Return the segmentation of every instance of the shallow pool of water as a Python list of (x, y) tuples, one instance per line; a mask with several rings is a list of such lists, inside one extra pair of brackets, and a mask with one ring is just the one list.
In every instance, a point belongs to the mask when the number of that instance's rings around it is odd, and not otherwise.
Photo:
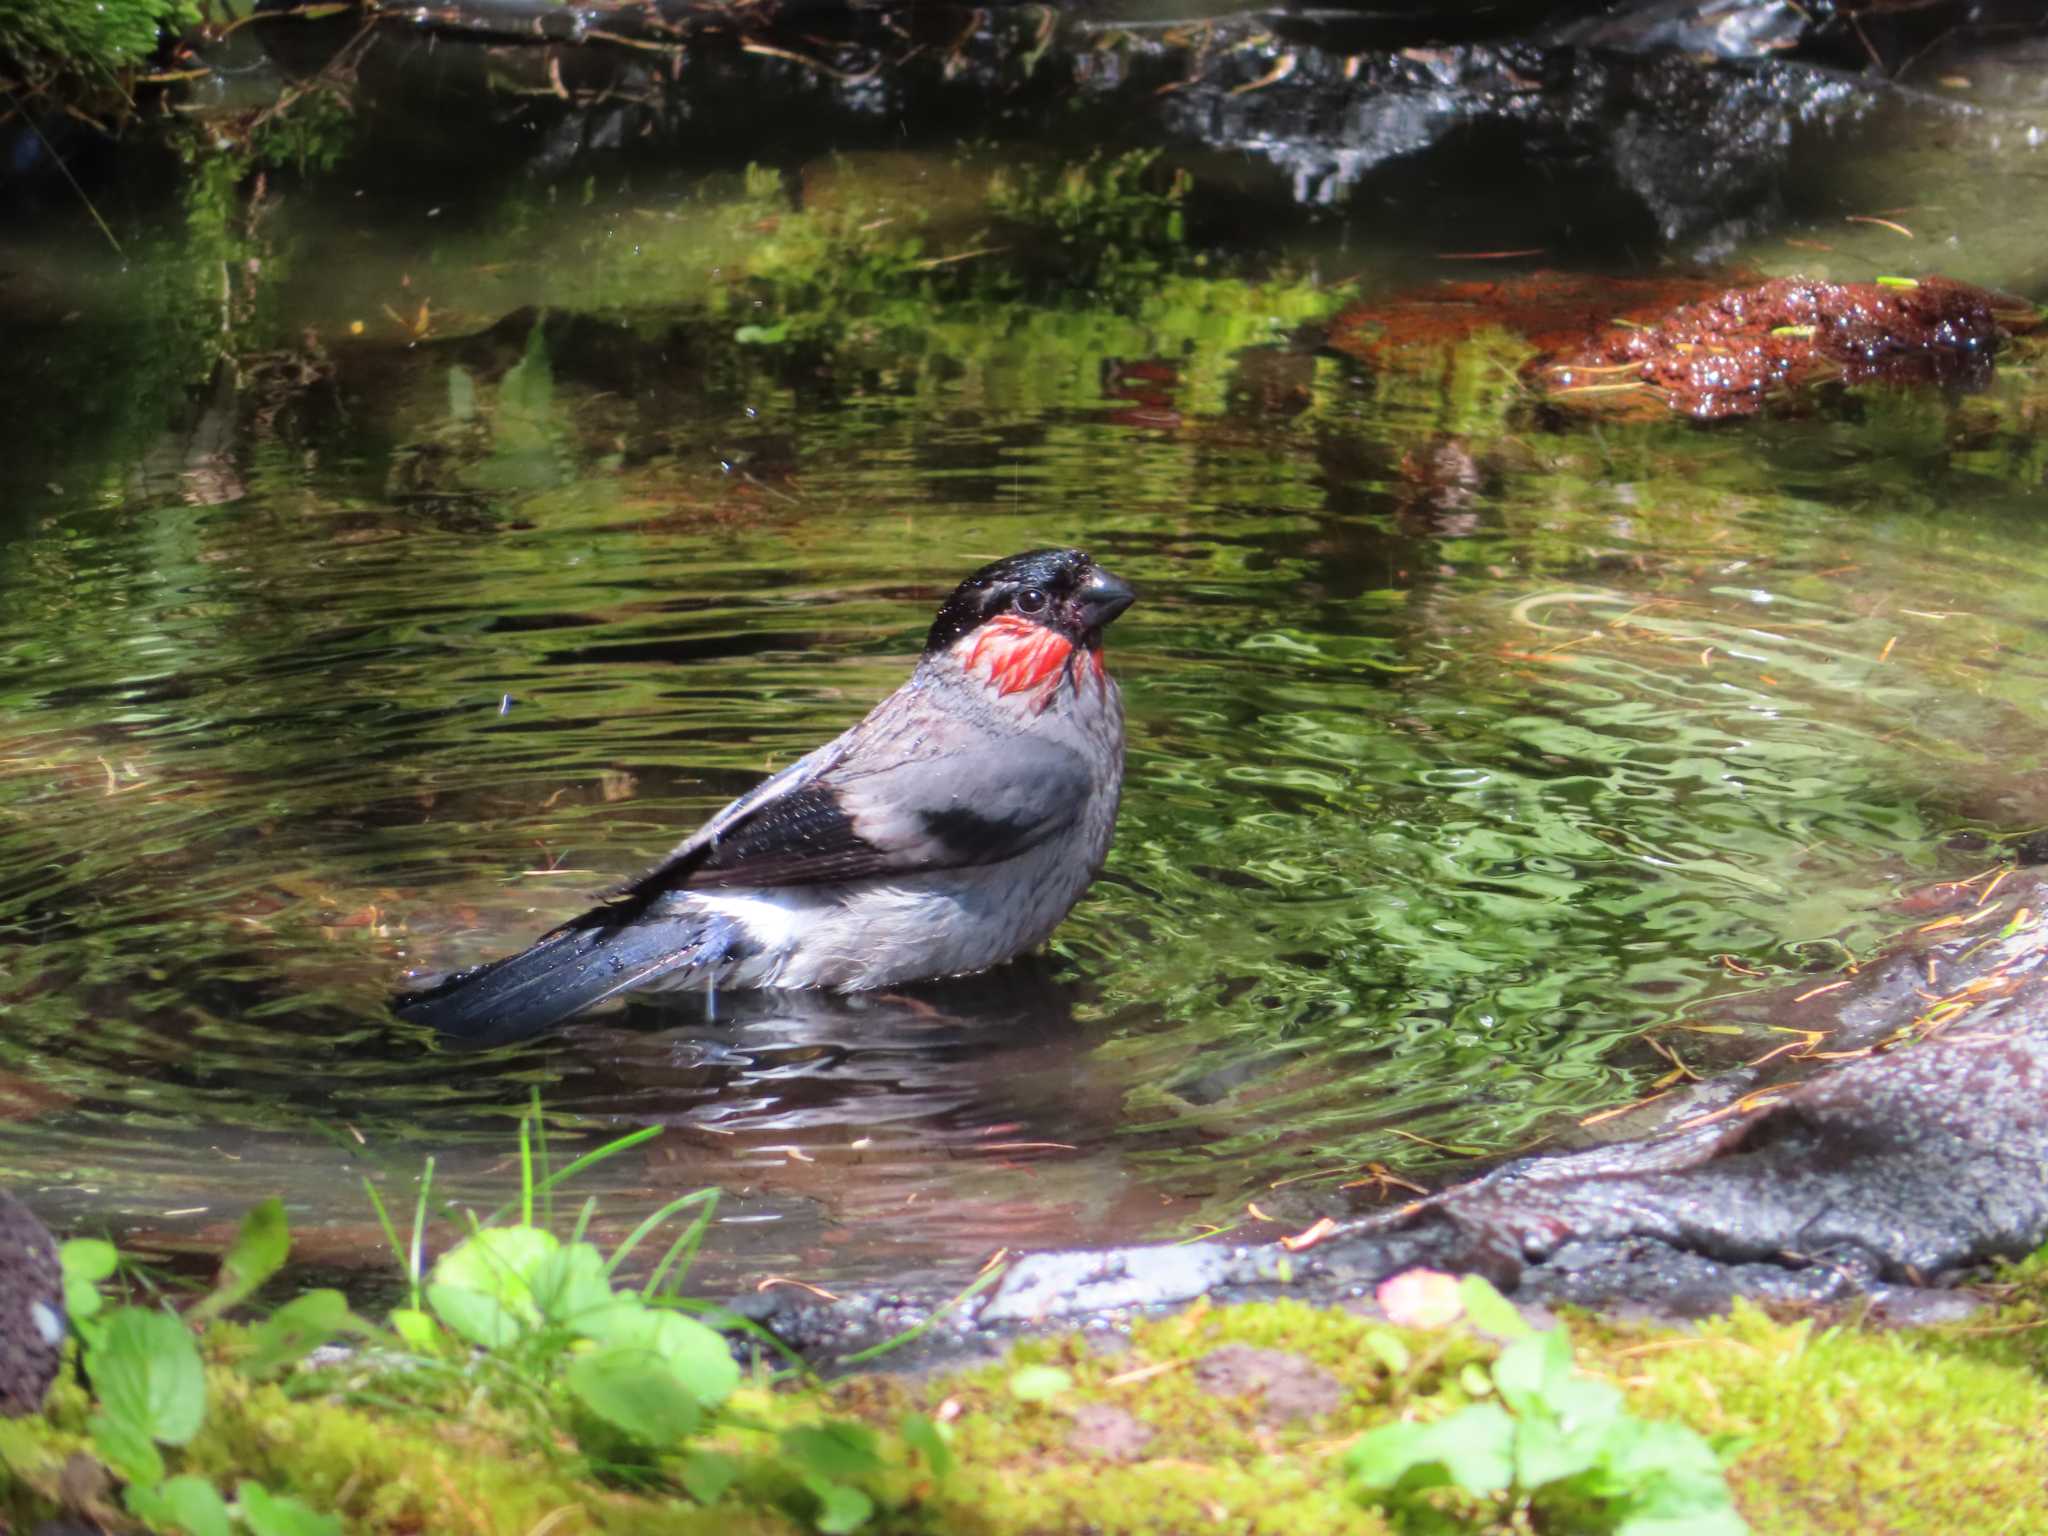
[[(8, 301), (34, 364), (14, 388), (58, 403), (14, 441), (0, 560), (0, 1172), (56, 1224), (178, 1246), (216, 1242), (254, 1200), (283, 1194), (305, 1259), (378, 1264), (365, 1176), (405, 1204), (429, 1154), (441, 1197), (488, 1208), (515, 1187), (514, 1120), (537, 1093), (559, 1158), (646, 1124), (663, 1134), (578, 1179), (612, 1228), (701, 1185), (726, 1191), (705, 1264), (729, 1280), (877, 1281), (1020, 1247), (1161, 1238), (1387, 1197), (1626, 1101), (1688, 1057), (1687, 1023), (1706, 999), (1845, 964), (1896, 927), (1901, 889), (1987, 865), (1986, 838), (2048, 821), (2039, 377), (2023, 356), (1973, 399), (1866, 397), (1790, 420), (1607, 426), (1546, 416), (1480, 342), (1405, 367), (1369, 366), (1304, 340), (1316, 283), (1178, 277), (1114, 299), (927, 299), (928, 324), (873, 305), (823, 343), (719, 288), (714, 269), (791, 230), (734, 220), (735, 198), (680, 185), (492, 225), (368, 224), (338, 196), (289, 199), (224, 278), (249, 347), (200, 387), (153, 373), (181, 334), (174, 294), (222, 274), (175, 231), (117, 263), (52, 232), (8, 247)], [(1131, 716), (1127, 800), (1108, 872), (1035, 967), (902, 995), (640, 1004), (497, 1050), (471, 1050), (394, 1021), (384, 999), (406, 977), (507, 952), (650, 862), (724, 800), (852, 721), (903, 677), (939, 596), (982, 560), (1055, 542), (1085, 545), (1143, 594), (1108, 644)], [(901, 199), (933, 185), (936, 161), (910, 156), (859, 172)], [(1369, 231), (1346, 227), (1349, 270), (1372, 269)], [(1293, 255), (1305, 270), (1339, 242), (1325, 229)]]

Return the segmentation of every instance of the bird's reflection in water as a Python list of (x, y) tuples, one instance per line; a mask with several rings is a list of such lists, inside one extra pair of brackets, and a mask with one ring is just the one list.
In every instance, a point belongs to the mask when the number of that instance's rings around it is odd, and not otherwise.
[(1125, 1086), (1091, 1057), (1095, 1033), (1074, 1016), (1079, 991), (1040, 962), (1027, 960), (981, 976), (856, 994), (795, 991), (640, 996), (622, 1010), (567, 1026), (559, 1035), (564, 1080), (549, 1092), (549, 1107), (627, 1127), (659, 1123), (669, 1132), (636, 1152), (638, 1167), (614, 1169), (612, 1177), (645, 1176), (648, 1198), (715, 1183), (728, 1193), (721, 1210), (738, 1223), (774, 1221), (782, 1230), (741, 1244), (766, 1263), (793, 1263), (842, 1275), (982, 1254), (996, 1247), (1060, 1245), (1127, 1234), (1134, 1212), (1120, 1208), (1128, 1184), (1112, 1148)]

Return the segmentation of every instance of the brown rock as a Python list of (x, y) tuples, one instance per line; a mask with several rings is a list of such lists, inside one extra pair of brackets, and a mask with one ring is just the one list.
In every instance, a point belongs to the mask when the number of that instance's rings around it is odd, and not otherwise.
[(1267, 1424), (1276, 1425), (1333, 1411), (1345, 1402), (1345, 1389), (1333, 1375), (1303, 1357), (1293, 1353), (1232, 1344), (1213, 1351), (1194, 1366), (1194, 1377), (1202, 1389), (1216, 1396), (1257, 1396), (1260, 1400), (1260, 1416)]
[(1106, 1404), (1083, 1404), (1073, 1410), (1075, 1426), (1068, 1440), (1069, 1447), (1079, 1454), (1113, 1462), (1127, 1462), (1139, 1459), (1157, 1432), (1153, 1428), (1124, 1409)]

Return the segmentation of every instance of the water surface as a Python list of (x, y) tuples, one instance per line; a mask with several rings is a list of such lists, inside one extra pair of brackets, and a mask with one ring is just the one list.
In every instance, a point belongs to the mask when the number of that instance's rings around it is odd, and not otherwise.
[[(266, 1194), (284, 1195), (305, 1257), (375, 1264), (365, 1175), (405, 1201), (429, 1153), (444, 1197), (488, 1208), (513, 1188), (513, 1121), (537, 1091), (560, 1156), (649, 1123), (664, 1134), (579, 1180), (611, 1228), (705, 1184), (727, 1192), (705, 1262), (719, 1280), (846, 1283), (977, 1261), (997, 1248), (1161, 1238), (1391, 1196), (1625, 1102), (1679, 1062), (1703, 1002), (1794, 975), (1828, 976), (1898, 928), (1901, 891), (1989, 864), (1987, 839), (2048, 821), (2039, 374), (2023, 355), (1973, 399), (1870, 397), (1721, 429), (1556, 420), (1479, 343), (1410, 369), (1370, 367), (1302, 339), (1337, 244), (1366, 298), (1409, 280), (1414, 231), (1376, 257), (1368, 220), (1255, 254), (1263, 285), (1185, 275), (1092, 295), (874, 299), (824, 341), (748, 305), (714, 273), (772, 238), (741, 188), (675, 181), (573, 206), (541, 198), (454, 227), (369, 219), (340, 192), (297, 192), (230, 272), (239, 356), (201, 386), (159, 375), (216, 260), (175, 225), (119, 263), (54, 230), (10, 237), (7, 302), (29, 346), (0, 553), (0, 1168), (57, 1225), (203, 1245)], [(497, 1050), (465, 1049), (393, 1020), (384, 999), (403, 977), (505, 953), (652, 861), (723, 801), (851, 722), (903, 678), (938, 598), (983, 560), (1053, 543), (1085, 545), (1143, 593), (1108, 643), (1131, 717), (1127, 800), (1108, 872), (1035, 967), (897, 995), (640, 1004)], [(911, 152), (838, 172), (859, 197), (914, 199), (987, 167)]]

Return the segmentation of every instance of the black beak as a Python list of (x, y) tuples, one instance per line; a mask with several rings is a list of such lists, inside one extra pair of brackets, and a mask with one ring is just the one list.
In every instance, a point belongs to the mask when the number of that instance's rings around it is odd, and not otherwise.
[(1090, 631), (1099, 630), (1115, 620), (1136, 600), (1136, 594), (1133, 587), (1099, 567), (1094, 569), (1075, 591), (1073, 601), (1079, 613), (1083, 627)]

